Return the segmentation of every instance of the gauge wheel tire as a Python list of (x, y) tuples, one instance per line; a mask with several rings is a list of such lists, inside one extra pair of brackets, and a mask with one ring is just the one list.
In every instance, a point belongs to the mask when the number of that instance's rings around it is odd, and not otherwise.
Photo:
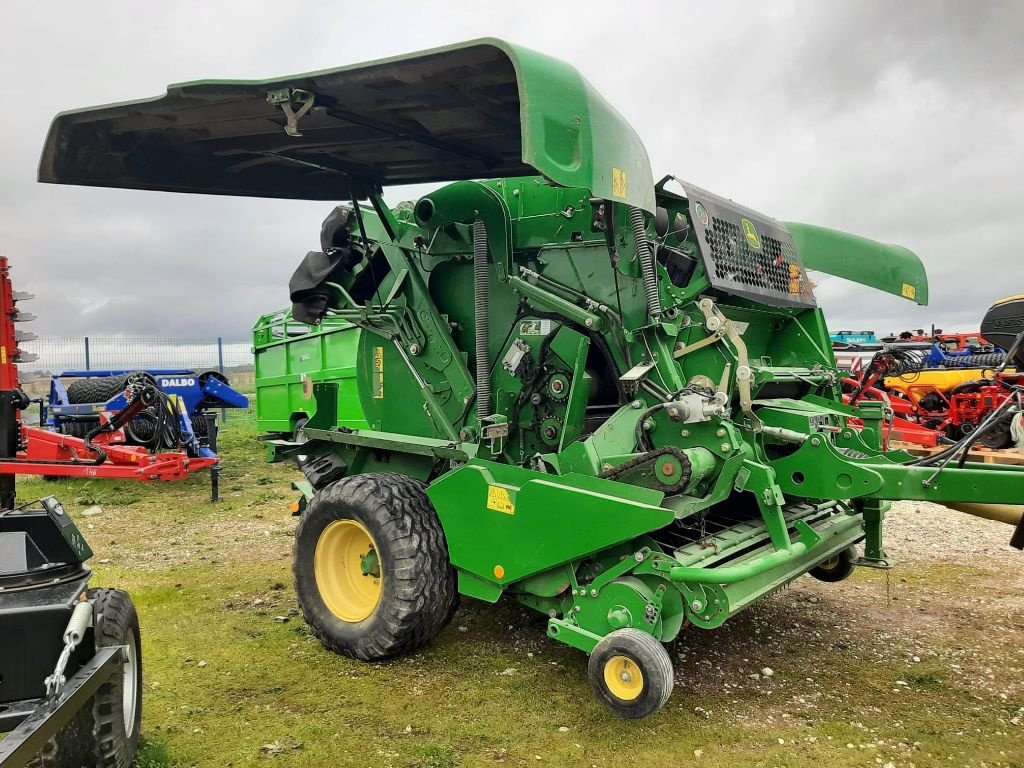
[(854, 572), (858, 558), (857, 550), (851, 546), (824, 561), (810, 570), (809, 574), (817, 580), (831, 583), (843, 581), (849, 577)]
[(661, 642), (651, 635), (636, 629), (627, 628), (614, 631), (602, 639), (591, 654), (588, 666), (588, 676), (599, 700), (616, 716), (626, 719), (639, 719), (656, 713), (667, 703), (673, 690), (674, 676), (670, 656)]
[(457, 606), (456, 576), (449, 560), (447, 545), (439, 519), (420, 482), (404, 475), (387, 473), (358, 475), (340, 480), (318, 491), (309, 503), (296, 530), (293, 554), (293, 568), (299, 605), (305, 620), (326, 649), (363, 661), (379, 661), (412, 652), (428, 644), (449, 622)]
[(103, 684), (94, 696), (55, 737), (51, 738), (37, 755), (27, 764), (28, 768), (60, 768), (73, 765), (87, 765), (99, 768), (127, 768), (133, 764), (138, 747), (141, 722), (142, 674), (141, 648), (138, 618), (130, 597), (126, 592), (109, 589), (89, 590), (88, 596), (93, 602), (95, 628), (94, 635), (97, 648), (121, 645), (129, 647), (128, 657), (108, 682)]

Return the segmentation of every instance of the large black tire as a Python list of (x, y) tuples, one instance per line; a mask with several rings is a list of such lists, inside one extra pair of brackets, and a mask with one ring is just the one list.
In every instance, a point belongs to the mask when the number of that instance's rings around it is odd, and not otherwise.
[(58, 735), (50, 739), (38, 755), (29, 762), (27, 768), (66, 768), (70, 766), (94, 766), (98, 768), (128, 768), (134, 761), (138, 747), (141, 723), (142, 673), (141, 644), (137, 614), (128, 593), (110, 589), (89, 590), (89, 598), (94, 601), (94, 635), (97, 648), (124, 645), (129, 647), (128, 659), (98, 691), (93, 698)]
[(825, 582), (833, 583), (845, 580), (854, 572), (859, 557), (856, 548), (851, 546), (813, 568), (808, 572), (813, 578)]
[(67, 387), (68, 400), (70, 404), (102, 403), (109, 400), (125, 387), (128, 377), (113, 376), (115, 377), (89, 378), (74, 379)]
[(128, 649), (128, 657), (122, 667), (99, 690), (93, 699), (92, 712), (93, 720), (91, 750), (98, 768), (127, 768), (134, 760), (139, 743), (142, 711), (142, 663), (140, 629), (136, 610), (128, 594), (120, 590), (98, 589), (89, 591), (89, 597), (94, 600), (95, 634), (97, 648), (124, 644)]
[(591, 654), (588, 665), (588, 676), (599, 699), (613, 714), (625, 719), (639, 719), (658, 712), (667, 702), (671, 695), (674, 683), (674, 676), (670, 657), (661, 642), (649, 634), (636, 629), (628, 628), (614, 631), (602, 639)]
[[(415, 651), (430, 642), (450, 620), (457, 605), (456, 576), (449, 559), (446, 541), (438, 517), (420, 482), (400, 474), (365, 474), (342, 479), (317, 492), (302, 516), (295, 535), (293, 566), (298, 600), (304, 619), (324, 646), (334, 652), (364, 661), (382, 660)], [(366, 546), (354, 550), (360, 559), (358, 566), (342, 557), (328, 557), (326, 553), (339, 551), (338, 535), (369, 536)], [(365, 572), (370, 552), (380, 567), (374, 572)], [(365, 601), (364, 588), (376, 593), (376, 603)], [(372, 588), (357, 580), (363, 577), (371, 579)], [(351, 566), (364, 569), (349, 577)]]

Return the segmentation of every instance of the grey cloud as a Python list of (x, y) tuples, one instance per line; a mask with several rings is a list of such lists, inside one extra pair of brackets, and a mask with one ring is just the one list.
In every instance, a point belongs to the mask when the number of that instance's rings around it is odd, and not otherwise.
[[(5, 109), (0, 146), (0, 251), (11, 258), (19, 285), (36, 293), (34, 331), (45, 334), (121, 333), (244, 338), (257, 315), (286, 304), (286, 279), (302, 254), (314, 245), (329, 204), (206, 197), (38, 185), (34, 181), (39, 150), (53, 114), (62, 109), (158, 95), (168, 83), (200, 78), (265, 77), (345, 64), (480, 36), (497, 35), (571, 61), (630, 120), (647, 143), (656, 177), (669, 171), (777, 217), (832, 226), (912, 248), (924, 258), (931, 276), (932, 307), (924, 308), (834, 279), (821, 278), (818, 294), (831, 325), (888, 331), (909, 327), (975, 328), (985, 307), (1000, 296), (1024, 292), (1024, 262), (1017, 253), (1024, 153), (1024, 4), (1013, 2), (691, 2), (463, 4), (454, 3), (249, 2), (150, 4), (101, 1), (66, 5), (56, 14), (48, 4), (5, 4), (0, 12), (0, 91)], [(407, 198), (407, 190), (396, 190), (389, 200)]]

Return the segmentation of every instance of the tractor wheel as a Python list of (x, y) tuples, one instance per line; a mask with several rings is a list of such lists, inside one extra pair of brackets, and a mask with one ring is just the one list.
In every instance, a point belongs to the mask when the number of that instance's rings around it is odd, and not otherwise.
[(858, 559), (858, 554), (855, 548), (851, 546), (813, 568), (808, 573), (813, 577), (821, 581), (833, 583), (842, 581), (848, 578), (855, 571), (855, 564)]
[(451, 619), (456, 599), (456, 581), (442, 527), (421, 483), (400, 474), (365, 474), (342, 479), (318, 491), (307, 507), (296, 530), (293, 563), (298, 600), (304, 618), (326, 649), (364, 661), (380, 660), (415, 651), (435, 637)]
[(628, 628), (615, 631), (603, 638), (597, 645), (590, 657), (587, 671), (598, 698), (609, 710), (619, 717), (627, 719), (639, 719), (658, 712), (668, 700), (673, 690), (674, 678), (671, 660), (662, 643), (652, 636), (637, 629)]
[(94, 635), (97, 648), (118, 645), (127, 646), (127, 655), (121, 667), (114, 674), (60, 732), (46, 743), (41, 751), (28, 764), (28, 768), (60, 768), (73, 765), (87, 765), (99, 768), (127, 768), (134, 762), (139, 742), (141, 719), (142, 673), (141, 647), (137, 614), (128, 594), (120, 590), (98, 589), (89, 591), (89, 598), (94, 601)]

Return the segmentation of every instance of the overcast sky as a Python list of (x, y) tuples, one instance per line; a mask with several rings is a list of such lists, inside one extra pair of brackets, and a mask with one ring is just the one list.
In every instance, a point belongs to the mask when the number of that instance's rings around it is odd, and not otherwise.
[(35, 181), (39, 152), (51, 119), (59, 110), (160, 95), (168, 83), (207, 78), (262, 78), (354, 63), (481, 36), (497, 36), (560, 57), (575, 65), (634, 126), (648, 147), (656, 179), (669, 172), (777, 218), (825, 225), (909, 247), (923, 258), (930, 274), (932, 306), (925, 308), (835, 279), (819, 278), (818, 296), (832, 327), (892, 331), (911, 326), (974, 330), (991, 301), (1024, 291), (1024, 2), (638, 2), (343, 2), (114, 2), (110, 1), (18, 3), (0, 0), (0, 251), (13, 262), (16, 287), (35, 292), (33, 332), (51, 335), (142, 334), (246, 338), (256, 316), (287, 304), (287, 279), (305, 251), (317, 247), (319, 226), (330, 204), (41, 185)]

